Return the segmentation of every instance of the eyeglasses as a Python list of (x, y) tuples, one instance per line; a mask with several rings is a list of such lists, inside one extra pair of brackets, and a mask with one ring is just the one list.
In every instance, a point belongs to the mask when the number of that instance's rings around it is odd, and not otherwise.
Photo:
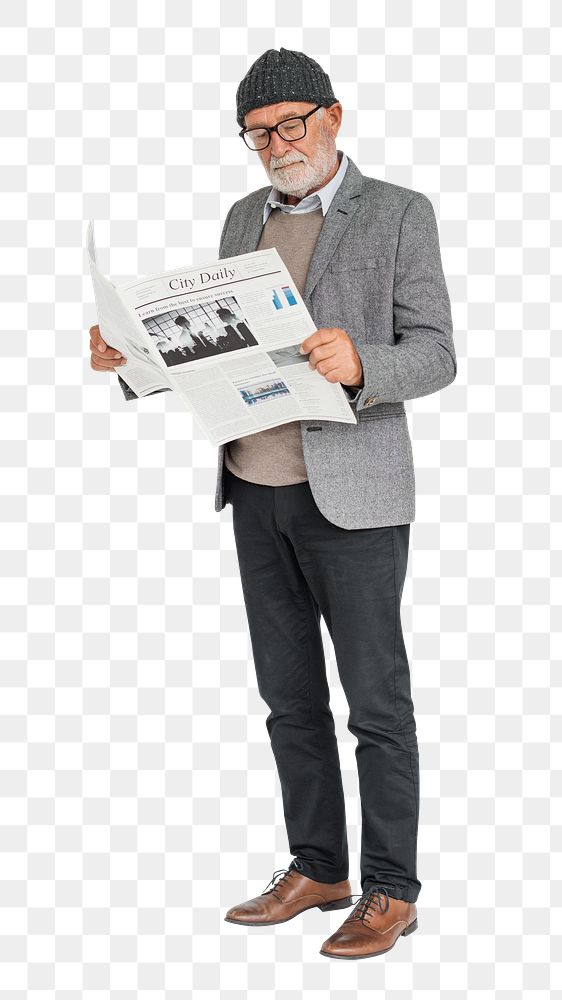
[(277, 123), (274, 127), (244, 128), (238, 133), (250, 149), (255, 151), (264, 149), (270, 144), (272, 132), (276, 131), (280, 137), (288, 141), (294, 141), (304, 137), (307, 130), (306, 119), (316, 112), (323, 105), (318, 105), (307, 113), (301, 116), (294, 116)]

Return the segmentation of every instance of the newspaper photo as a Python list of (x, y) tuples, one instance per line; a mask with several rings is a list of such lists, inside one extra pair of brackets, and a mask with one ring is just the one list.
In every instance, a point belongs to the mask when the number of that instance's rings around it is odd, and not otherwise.
[(194, 265), (116, 285), (97, 267), (93, 221), (87, 230), (87, 250), (101, 334), (106, 343), (127, 357), (127, 364), (118, 370), (121, 378), (140, 397), (168, 387), (179, 395), (211, 443), (217, 445), (284, 423), (307, 418), (358, 423), (341, 384), (329, 382), (308, 364), (308, 355), (298, 353), (301, 342), (317, 328), (276, 248), (247, 253), (201, 265)]

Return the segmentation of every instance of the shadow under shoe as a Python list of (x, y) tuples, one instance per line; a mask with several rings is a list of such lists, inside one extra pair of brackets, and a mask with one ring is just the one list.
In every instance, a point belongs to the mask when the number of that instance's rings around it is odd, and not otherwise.
[(224, 917), (225, 921), (248, 926), (264, 926), (286, 922), (306, 910), (317, 907), (323, 911), (341, 909), (352, 905), (351, 885), (348, 879), (335, 883), (326, 883), (313, 880), (306, 876), (292, 863), (289, 868), (277, 870), (264, 891), (259, 895), (230, 908)]

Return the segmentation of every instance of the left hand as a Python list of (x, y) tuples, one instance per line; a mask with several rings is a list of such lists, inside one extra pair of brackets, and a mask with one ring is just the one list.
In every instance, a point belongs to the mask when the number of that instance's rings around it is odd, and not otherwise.
[(358, 387), (363, 385), (363, 370), (361, 361), (354, 344), (348, 333), (343, 328), (319, 328), (302, 342), (300, 349), (301, 353), (309, 354), (308, 360), (311, 367), (325, 377), (327, 381), (334, 383), (338, 382), (350, 387)]

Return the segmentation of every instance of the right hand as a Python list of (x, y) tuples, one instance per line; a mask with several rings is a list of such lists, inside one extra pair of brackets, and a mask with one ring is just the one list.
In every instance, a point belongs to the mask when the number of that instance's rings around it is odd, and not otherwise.
[(99, 325), (94, 325), (89, 329), (90, 337), (91, 358), (90, 365), (93, 370), (103, 372), (114, 371), (118, 371), (120, 367), (126, 364), (126, 360), (120, 353), (105, 342), (100, 333)]

